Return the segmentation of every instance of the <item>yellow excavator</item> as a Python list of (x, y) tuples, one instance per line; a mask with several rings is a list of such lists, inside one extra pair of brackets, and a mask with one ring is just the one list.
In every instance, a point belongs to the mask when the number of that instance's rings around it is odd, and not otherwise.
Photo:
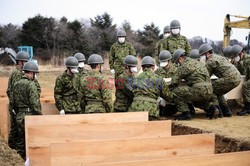
[[(232, 32), (232, 28), (239, 28), (250, 29), (250, 16), (243, 16), (231, 15), (227, 14), (224, 20), (224, 37), (223, 48), (224, 48), (229, 45), (230, 41), (230, 37)], [(250, 42), (250, 31), (247, 37), (248, 42), (247, 47), (249, 52)], [(230, 16), (237, 18), (243, 19), (241, 20), (235, 21), (231, 21), (230, 19)]]

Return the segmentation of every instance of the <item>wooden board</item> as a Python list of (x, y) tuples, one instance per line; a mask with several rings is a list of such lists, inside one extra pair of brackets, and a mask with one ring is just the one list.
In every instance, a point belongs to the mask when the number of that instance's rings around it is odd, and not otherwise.
[(214, 154), (215, 148), (215, 134), (198, 134), (196, 135), (190, 135), (178, 136), (155, 138), (133, 139), (112, 140), (104, 141), (93, 141), (77, 143), (71, 143), (51, 144), (50, 154), (51, 160), (51, 166), (55, 166), (58, 165), (62, 166), (75, 165), (84, 165), (90, 163), (118, 162), (124, 162), (136, 160), (140, 160), (161, 159), (165, 158), (189, 156), (210, 154)]
[(154, 121), (152, 122), (135, 122), (113, 123), (86, 124), (74, 125), (66, 125), (34, 126), (28, 128), (28, 138), (26, 138), (26, 149), (28, 149), (28, 153), (26, 153), (26, 156), (29, 156), (32, 164), (38, 163), (43, 164), (47, 161), (45, 165), (49, 164), (49, 149), (50, 143), (66, 143), (87, 141), (94, 140), (126, 139), (131, 138), (143, 138), (160, 137), (171, 136), (171, 121)]
[[(132, 162), (122, 162), (102, 163), (86, 164), (83, 166), (249, 166), (250, 164), (250, 160), (249, 155), (250, 157), (250, 151), (246, 151), (244, 152), (239, 152), (227, 153), (208, 155), (197, 156), (187, 157), (181, 157), (164, 159), (154, 160), (130, 161)], [(76, 164), (73, 166), (81, 166), (77, 164)]]
[(237, 99), (242, 98), (243, 88), (242, 90), (243, 84), (246, 80), (246, 77), (245, 76), (241, 76), (241, 80), (240, 84), (225, 95), (225, 96), (228, 100), (231, 99)]
[(8, 141), (8, 139), (10, 128), (9, 114), (8, 107), (8, 102), (9, 104), (8, 98), (0, 98), (0, 105), (1, 103), (0, 112), (0, 135), (5, 139), (3, 140)]

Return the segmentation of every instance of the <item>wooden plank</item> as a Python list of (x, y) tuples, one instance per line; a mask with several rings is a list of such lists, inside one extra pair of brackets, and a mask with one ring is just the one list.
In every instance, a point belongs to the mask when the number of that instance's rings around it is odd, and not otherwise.
[(246, 80), (246, 77), (245, 76), (241, 76), (241, 80), (240, 84), (225, 95), (225, 96), (228, 100), (231, 99), (237, 99), (242, 98), (243, 88), (242, 90), (243, 84)]
[(136, 160), (144, 160), (159, 159), (175, 157), (191, 156), (198, 155), (213, 154), (215, 150), (215, 134), (198, 134), (196, 135), (190, 135), (178, 136), (155, 138), (133, 139), (112, 140), (104, 141), (93, 141), (77, 143), (71, 143), (51, 144), (50, 148), (51, 166), (60, 165), (60, 166), (73, 165), (85, 165), (89, 163), (119, 162), (124, 162)]
[(43, 164), (47, 162), (45, 165), (49, 164), (49, 147), (50, 143), (55, 143), (78, 142), (94, 140), (103, 140), (118, 139), (139, 138), (160, 137), (171, 136), (171, 121), (155, 121), (151, 122), (135, 122), (113, 123), (107, 123), (91, 124), (69, 125), (63, 125), (37, 126), (29, 127), (28, 130), (29, 135), (26, 139), (26, 148), (28, 149), (28, 153), (26, 153), (30, 158), (31, 163), (36, 162)]
[(52, 125), (64, 125), (83, 124), (87, 124), (104, 123), (135, 122), (144, 122), (148, 121), (148, 112), (131, 112), (127, 113), (109, 113), (91, 114), (87, 114), (67, 115), (52, 115), (32, 116), (26, 116), (25, 119), (25, 127), (26, 147), (26, 156), (29, 156), (28, 142), (29, 136), (28, 129), (30, 126), (35, 127), (33, 126)]
[(8, 141), (8, 137), (10, 129), (9, 113), (8, 108), (8, 102), (9, 104), (8, 98), (0, 98), (1, 107), (0, 108), (0, 136), (1, 134), (5, 141)]
[[(127, 162), (98, 163), (90, 164), (86, 164), (83, 166), (168, 166), (166, 165), (175, 166), (249, 166), (250, 164), (250, 160), (249, 155), (250, 157), (250, 151), (247, 151), (243, 152), (239, 152), (227, 153), (208, 155), (196, 156), (188, 157), (184, 157), (170, 158), (164, 159), (135, 161)], [(73, 166), (81, 166), (77, 164), (76, 164)]]

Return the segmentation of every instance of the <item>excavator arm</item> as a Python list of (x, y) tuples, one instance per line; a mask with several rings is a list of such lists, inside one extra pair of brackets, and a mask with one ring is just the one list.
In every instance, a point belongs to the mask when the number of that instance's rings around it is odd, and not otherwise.
[[(239, 28), (250, 29), (250, 16), (246, 17), (248, 16), (241, 16), (231, 15), (227, 14), (224, 20), (224, 30), (223, 28), (224, 33), (224, 37), (223, 48), (224, 48), (229, 45), (230, 41), (231, 31), (232, 33), (232, 28)], [(230, 20), (230, 16), (234, 16), (233, 17), (244, 19), (242, 20), (236, 21), (232, 21)]]
[(0, 48), (0, 57), (2, 54), (6, 54), (4, 53), (8, 54), (8, 55), (14, 63), (15, 65), (16, 63), (16, 59), (15, 61), (16, 57), (16, 53), (13, 49), (9, 48)]

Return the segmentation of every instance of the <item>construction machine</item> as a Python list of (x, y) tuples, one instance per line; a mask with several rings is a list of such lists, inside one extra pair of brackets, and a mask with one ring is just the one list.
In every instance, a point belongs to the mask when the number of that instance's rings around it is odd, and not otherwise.
[(0, 48), (0, 56), (3, 54), (8, 54), (10, 58), (14, 63), (15, 65), (16, 63), (16, 59), (15, 61), (16, 55), (16, 53), (13, 49), (9, 48)]
[[(230, 41), (230, 37), (232, 32), (232, 28), (239, 28), (250, 29), (250, 16), (243, 16), (231, 15), (227, 14), (224, 20), (224, 37), (223, 48), (224, 48), (229, 45)], [(250, 32), (247, 37), (248, 42), (247, 47), (247, 48), (249, 52), (250, 42)], [(232, 17), (239, 18), (242, 20), (235, 21), (231, 21), (230, 19), (230, 15)]]

